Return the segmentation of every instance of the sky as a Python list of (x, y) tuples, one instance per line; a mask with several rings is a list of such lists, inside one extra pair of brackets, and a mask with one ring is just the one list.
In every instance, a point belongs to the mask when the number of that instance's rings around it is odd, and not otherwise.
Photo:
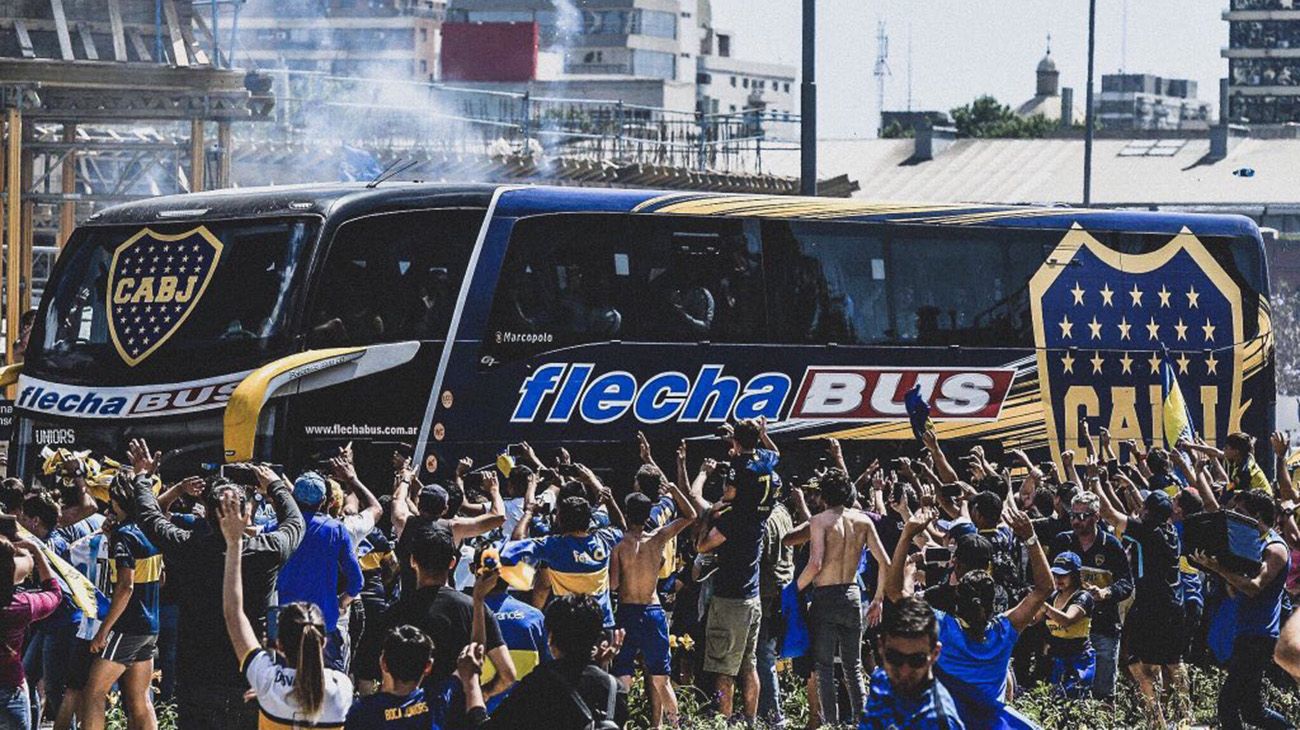
[[(878, 117), (876, 80), (873, 73), (877, 52), (877, 23), (884, 20), (889, 38), (889, 65), (892, 75), (886, 82), (885, 109), (907, 109), (909, 40), (910, 35), (912, 109), (949, 109), (987, 93), (1013, 108), (1034, 95), (1036, 65), (1043, 55), (1050, 32), (1052, 53), (1061, 74), (1061, 86), (1075, 88), (1076, 106), (1082, 109), (1086, 79), (1088, 0), (818, 0), (817, 78), (819, 101), (819, 138), (873, 137)], [(1221, 18), (1229, 0), (1097, 0), (1096, 92), (1100, 90), (1100, 75), (1121, 70), (1198, 81), (1198, 96), (1218, 107), (1218, 79), (1227, 74), (1227, 62), (1219, 53), (1228, 41), (1228, 23)], [(734, 33), (733, 56), (799, 66), (801, 0), (712, 0), (714, 26)]]

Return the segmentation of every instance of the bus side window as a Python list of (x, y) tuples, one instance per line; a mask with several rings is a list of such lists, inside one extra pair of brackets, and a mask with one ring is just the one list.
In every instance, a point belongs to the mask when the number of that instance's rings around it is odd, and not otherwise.
[(1044, 236), (1037, 232), (994, 232), (955, 230), (922, 231), (913, 229), (892, 234), (889, 241), (890, 263), (896, 276), (891, 296), (898, 341), (925, 346), (980, 345), (995, 342), (1002, 346), (1024, 346), (1032, 343), (1028, 282), (1043, 261), (1041, 245)]
[(489, 362), (508, 361), (567, 346), (612, 341), (674, 343), (766, 341), (761, 264), (757, 239), (747, 234), (745, 224), (737, 220), (644, 215), (562, 214), (522, 218), (515, 225), (497, 286), (485, 346)]
[(762, 228), (769, 308), (774, 336), (778, 342), (797, 344), (868, 344), (892, 337), (887, 295), (890, 283), (890, 272), (886, 265), (883, 242), (877, 229), (860, 224), (793, 221), (765, 221)]
[(334, 236), (309, 309), (311, 347), (324, 347), (447, 338), (452, 314), (474, 243), (485, 213), (482, 209), (445, 209), (376, 214), (345, 223)]

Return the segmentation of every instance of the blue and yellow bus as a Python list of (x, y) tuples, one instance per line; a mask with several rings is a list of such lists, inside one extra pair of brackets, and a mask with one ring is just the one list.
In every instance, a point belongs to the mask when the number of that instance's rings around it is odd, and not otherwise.
[(4, 370), (0, 382), (15, 384), (16, 414), (9, 469), (31, 477), (47, 444), (120, 454), (133, 436), (166, 451), (172, 468), (256, 458), (298, 465), (349, 441), (363, 460), (382, 461), (399, 444), (412, 445), (419, 462), (434, 472), (466, 454), (490, 458), (505, 442), (626, 449), (639, 429), (664, 442), (708, 437), (728, 419), (765, 416), (775, 435), (797, 445), (830, 436), (866, 442), (863, 452), (890, 451), (912, 439), (902, 396), (918, 384), (942, 439), (1026, 450), (1048, 459), (1080, 444), (1079, 422), (1107, 427), (1115, 438), (1159, 442), (1162, 372), (1173, 369), (1199, 434), (1212, 442), (1237, 429), (1261, 436), (1273, 428), (1274, 370), (1266, 264), (1257, 227), (1248, 218), (1022, 206), (878, 204), (853, 200), (598, 189), (386, 183), (298, 186), (162, 197), (107, 209), (80, 226), (56, 262), (23, 363)]

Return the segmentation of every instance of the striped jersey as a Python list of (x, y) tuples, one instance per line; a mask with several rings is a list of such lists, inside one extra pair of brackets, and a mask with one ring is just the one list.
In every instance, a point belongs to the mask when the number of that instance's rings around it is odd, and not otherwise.
[(110, 579), (108, 536), (99, 531), (95, 531), (71, 543), (69, 547), (69, 563), (94, 586), (98, 609), (96, 613), (83, 611), (76, 637), (89, 641), (93, 639), (102, 622), (95, 616), (106, 616), (109, 606), (108, 596), (112, 593), (113, 583)]
[(603, 608), (605, 628), (615, 626), (609, 591), (609, 560), (613, 547), (622, 539), (622, 531), (615, 528), (601, 528), (582, 536), (558, 535), (508, 542), (500, 550), (501, 575), (515, 588), (525, 590), (532, 586), (534, 569), (545, 567), (548, 571), (552, 593), (557, 596), (572, 594), (582, 594), (594, 596)]

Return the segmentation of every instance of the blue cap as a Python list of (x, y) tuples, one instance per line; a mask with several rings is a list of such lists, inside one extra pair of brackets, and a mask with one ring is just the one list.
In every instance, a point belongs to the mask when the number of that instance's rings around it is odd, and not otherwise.
[(1079, 572), (1082, 567), (1082, 561), (1079, 555), (1071, 551), (1061, 552), (1053, 561), (1051, 571), (1055, 575), (1061, 576)]
[(323, 503), (328, 493), (328, 487), (324, 478), (318, 473), (314, 471), (308, 471), (299, 476), (294, 484), (293, 497), (299, 503), (306, 506), (315, 507)]
[(946, 532), (950, 538), (955, 539), (965, 535), (974, 534), (978, 534), (978, 528), (972, 521), (962, 520), (951, 522)]
[(1153, 490), (1144, 498), (1144, 504), (1149, 520), (1155, 524), (1163, 523), (1171, 517), (1173, 512), (1173, 503), (1169, 496), (1162, 491)]

